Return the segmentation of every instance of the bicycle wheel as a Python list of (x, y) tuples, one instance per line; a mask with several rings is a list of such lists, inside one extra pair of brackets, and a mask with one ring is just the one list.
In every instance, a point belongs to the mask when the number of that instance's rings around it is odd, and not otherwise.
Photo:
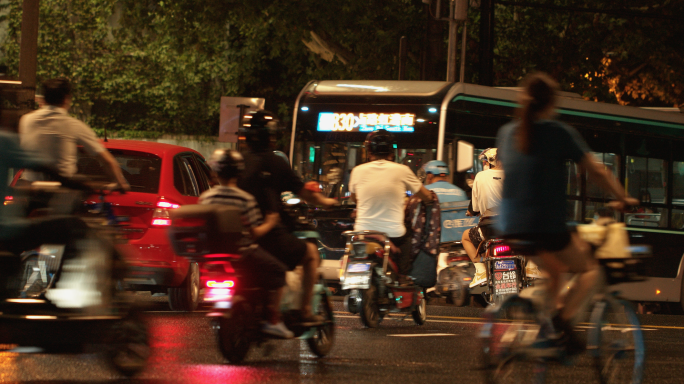
[(487, 322), (483, 327), (480, 334), (482, 341), (482, 358), (486, 383), (543, 383), (547, 366), (542, 359), (534, 358), (530, 353), (532, 344), (537, 341), (541, 326), (533, 305), (531, 301), (513, 295), (504, 302), (501, 306), (486, 315)]
[(602, 384), (625, 383), (637, 384), (642, 383), (645, 357), (645, 349), (642, 331), (635, 312), (630, 303), (611, 298), (595, 303), (591, 318), (592, 327), (588, 340), (588, 348), (591, 352), (594, 360), (594, 364)]

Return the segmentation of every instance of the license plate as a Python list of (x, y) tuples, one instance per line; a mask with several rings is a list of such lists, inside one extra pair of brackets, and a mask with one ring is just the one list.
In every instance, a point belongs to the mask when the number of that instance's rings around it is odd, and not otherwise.
[(348, 274), (345, 278), (343, 285), (343, 289), (368, 289), (370, 284), (370, 275), (355, 275), (349, 276)]
[(494, 279), (494, 292), (498, 295), (505, 294), (518, 293), (518, 270), (512, 270), (510, 271), (506, 270), (495, 270), (493, 275)]
[(499, 261), (495, 261), (494, 269), (497, 270), (512, 270), (516, 269), (515, 260), (497, 260)]
[(352, 273), (367, 272), (370, 268), (370, 263), (354, 263), (348, 265), (347, 272)]

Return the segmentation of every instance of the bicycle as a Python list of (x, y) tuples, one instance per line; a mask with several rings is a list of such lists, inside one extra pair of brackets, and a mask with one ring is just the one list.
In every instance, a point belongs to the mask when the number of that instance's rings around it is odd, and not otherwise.
[[(548, 364), (552, 362), (567, 363), (571, 361), (565, 350), (546, 338), (554, 332), (548, 312), (543, 309), (545, 290), (541, 283), (508, 298), (498, 306), (490, 307), (486, 312), (486, 324), (481, 328), (479, 336), (482, 340), (485, 378), (487, 383), (525, 382), (544, 383)], [(643, 259), (651, 255), (649, 246), (631, 246), (632, 257), (623, 259), (598, 259), (603, 276), (598, 292), (593, 299), (587, 338), (587, 351), (593, 359), (593, 366), (601, 383), (630, 383), (637, 384), (642, 382), (645, 357), (645, 349), (642, 331), (635, 311), (630, 303), (620, 298), (619, 292), (611, 289), (613, 285), (621, 282), (642, 280)], [(525, 247), (530, 244), (517, 243), (516, 248), (523, 254), (531, 254)], [(615, 326), (621, 332), (610, 332)], [(585, 314), (578, 313), (578, 317)]]

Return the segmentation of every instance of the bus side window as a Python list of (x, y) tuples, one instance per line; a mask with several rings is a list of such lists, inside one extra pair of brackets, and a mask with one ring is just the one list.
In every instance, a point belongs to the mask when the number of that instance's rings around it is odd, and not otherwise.
[[(599, 153), (593, 152), (592, 154), (603, 164), (605, 168), (611, 171), (615, 178), (618, 178), (620, 173), (620, 165), (619, 156), (613, 153)], [(615, 198), (604, 191), (605, 190), (597, 185), (593, 181), (588, 179), (587, 182), (587, 197), (591, 198), (612, 199)]]
[(635, 212), (625, 214), (625, 221), (627, 225), (649, 227), (667, 227), (667, 220), (668, 212), (667, 208), (656, 206), (667, 203), (667, 196), (668, 178), (667, 163), (665, 160), (641, 157), (627, 156), (626, 161), (626, 166), (625, 187), (630, 196), (637, 198), (640, 202), (640, 206), (635, 209)]
[(565, 165), (566, 167), (566, 181), (567, 179), (566, 193), (568, 198), (567, 215), (567, 221), (582, 222), (581, 214), (581, 203), (580, 199), (581, 187), (581, 180), (582, 174), (578, 165), (572, 161), (567, 160)]
[(674, 161), (673, 166), (673, 173), (672, 177), (673, 189), (672, 202), (673, 206), (672, 219), (672, 228), (677, 229), (684, 229), (684, 161)]

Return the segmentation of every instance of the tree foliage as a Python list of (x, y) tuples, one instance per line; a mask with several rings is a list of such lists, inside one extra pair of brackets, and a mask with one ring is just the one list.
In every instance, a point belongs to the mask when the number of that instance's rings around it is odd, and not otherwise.
[[(561, 87), (565, 90), (579, 93), (587, 99), (639, 106), (684, 106), (684, 73), (680, 70), (684, 57), (684, 4), (680, 1), (662, 0), (617, 0), (580, 3), (566, 0), (539, 2), (550, 5), (623, 11), (623, 15), (581, 12), (572, 12), (542, 8), (527, 8), (498, 5), (496, 9), (496, 19), (495, 84), (503, 86), (514, 86), (525, 73), (535, 70), (546, 71), (559, 80)], [(662, 19), (647, 17), (626, 17), (639, 14), (669, 16), (678, 19)]]
[[(306, 82), (315, 79), (397, 79), (399, 38), (407, 35), (409, 46), (408, 79), (419, 80), (422, 57), (431, 60), (426, 51), (426, 22), (429, 17), (421, 0), (354, 0), (323, 2), (316, 0), (116, 0), (41, 0), (38, 69), (38, 81), (59, 76), (69, 77), (76, 86), (74, 113), (95, 127), (119, 131), (211, 135), (217, 133), (220, 96), (266, 97), (267, 107), (288, 120), (296, 96)], [(528, 71), (543, 70), (558, 78), (564, 90), (577, 92), (589, 99), (636, 105), (684, 105), (683, 85), (684, 23), (679, 21), (553, 10), (496, 5), (495, 86), (514, 86)], [(684, 3), (673, 0), (604, 0), (582, 3), (577, 0), (535, 0), (548, 5), (616, 9), (684, 16)], [(22, 0), (5, 0), (0, 3), (9, 6), (8, 37), (1, 48), (11, 76), (18, 73), (21, 10)], [(480, 10), (471, 6), (468, 25), (466, 81), (477, 83)], [(446, 33), (442, 33), (443, 48), (446, 52)]]

